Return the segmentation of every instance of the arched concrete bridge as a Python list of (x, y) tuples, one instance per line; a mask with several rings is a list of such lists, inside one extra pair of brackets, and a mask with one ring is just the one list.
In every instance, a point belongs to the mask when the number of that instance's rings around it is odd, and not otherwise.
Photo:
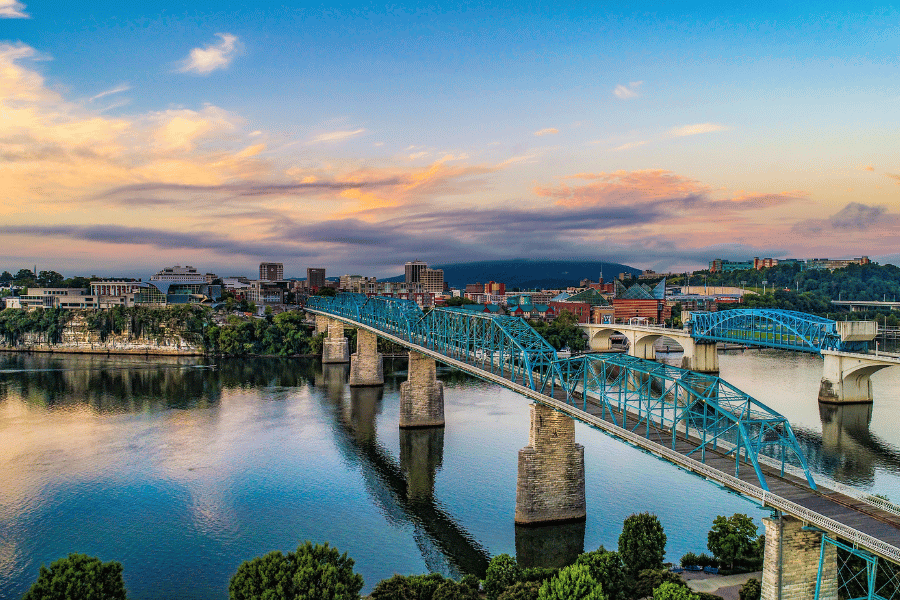
[[(337, 338), (346, 326), (358, 329), (358, 339), (368, 336), (382, 337), (411, 350), (409, 382), (401, 391), (401, 427), (415, 427), (419, 419), (430, 426), (443, 421), (443, 390), (434, 377), (435, 360), (517, 392), (533, 401), (530, 442), (519, 454), (516, 523), (537, 523), (585, 519), (584, 448), (574, 442), (574, 418), (774, 510), (774, 516), (766, 521), (766, 544), (762, 599), (831, 600), (849, 597), (842, 584), (853, 579), (853, 564), (838, 559), (838, 549), (857, 556), (868, 565), (861, 578), (871, 580), (866, 599), (880, 598), (874, 579), (893, 581), (900, 569), (900, 507), (818, 476), (813, 482), (788, 421), (719, 378), (619, 354), (596, 354), (563, 359), (521, 319), (439, 308), (425, 314), (412, 302), (342, 293), (336, 298), (313, 298), (306, 307), (329, 332), (322, 360), (345, 360), (349, 354), (346, 338)], [(376, 345), (362, 341), (351, 359), (351, 370), (377, 376), (371, 382), (357, 378), (356, 385), (378, 385), (380, 355), (364, 353)], [(786, 461), (791, 458), (801, 467), (793, 467)]]
[(719, 365), (716, 350), (716, 342), (695, 340), (688, 329), (678, 329), (636, 324), (578, 324), (587, 335), (591, 352), (614, 352), (611, 336), (618, 334), (625, 336), (629, 343), (628, 354), (642, 359), (656, 360), (655, 343), (662, 337), (673, 338), (684, 350), (681, 368), (703, 373), (719, 373)]

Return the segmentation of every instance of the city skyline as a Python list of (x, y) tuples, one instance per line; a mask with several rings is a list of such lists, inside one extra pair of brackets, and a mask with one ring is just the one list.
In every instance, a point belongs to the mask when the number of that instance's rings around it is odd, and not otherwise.
[(430, 265), (513, 258), (586, 258), (666, 271), (703, 269), (713, 258), (869, 256), (878, 262), (900, 262), (900, 159), (896, 143), (898, 86), (897, 9), (879, 5), (802, 4), (773, 9), (629, 4), (606, 6), (471, 3), (427, 8), (342, 3), (311, 10), (300, 5), (263, 8), (225, 2), (70, 3), (0, 0), (0, 238), (9, 269), (42, 267), (73, 275), (142, 274), (185, 262), (213, 272), (254, 272), (261, 261), (284, 262), (286, 274), (322, 265), (332, 274), (358, 272), (382, 277), (399, 274), (408, 260), (421, 259)]

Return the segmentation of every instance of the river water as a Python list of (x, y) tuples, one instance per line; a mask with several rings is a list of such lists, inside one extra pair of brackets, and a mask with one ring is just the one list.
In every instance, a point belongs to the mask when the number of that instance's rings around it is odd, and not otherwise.
[[(432, 571), (454, 576), (483, 569), (490, 556), (509, 552), (525, 564), (548, 565), (602, 545), (615, 549), (623, 520), (634, 512), (649, 511), (658, 514), (668, 534), (667, 559), (675, 561), (686, 551), (704, 552), (707, 532), (715, 515), (744, 512), (758, 520), (767, 514), (742, 498), (578, 423), (575, 438), (585, 447), (588, 518), (583, 524), (533, 529), (514, 527), (517, 452), (528, 443), (529, 401), (513, 392), (449, 370), (438, 372), (445, 385), (445, 429), (399, 431), (399, 385), (406, 377), (404, 360), (386, 360), (384, 389), (348, 388), (346, 366), (323, 366), (316, 360), (167, 358), (0, 354), (0, 599), (20, 598), (37, 576), (39, 567), (73, 551), (122, 562), (129, 598), (227, 598), (228, 580), (241, 562), (273, 550), (291, 551), (304, 541), (327, 542), (353, 557), (369, 591), (383, 577)], [(861, 488), (900, 500), (900, 370), (885, 370), (873, 376), (874, 404), (833, 408), (816, 402), (822, 360), (814, 356), (770, 351), (720, 354), (722, 377), (789, 417), (814, 469)], [(680, 364), (680, 354), (665, 359)]]

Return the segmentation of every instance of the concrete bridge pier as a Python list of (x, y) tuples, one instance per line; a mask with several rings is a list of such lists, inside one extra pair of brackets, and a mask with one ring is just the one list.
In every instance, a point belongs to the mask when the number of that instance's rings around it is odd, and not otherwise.
[(681, 368), (697, 372), (718, 375), (720, 371), (717, 350), (717, 346), (715, 342), (703, 342), (695, 341), (690, 339), (684, 340), (679, 339), (679, 343), (684, 347), (684, 353)]
[(574, 442), (574, 419), (541, 404), (532, 404), (529, 445), (519, 451), (515, 520), (517, 525), (535, 525), (557, 522), (586, 520), (584, 447)]
[(349, 384), (351, 387), (368, 386), (380, 386), (384, 384), (383, 367), (383, 358), (377, 349), (377, 334), (360, 327), (357, 331), (357, 351), (351, 356)]
[(873, 401), (873, 397), (870, 376), (881, 369), (900, 363), (897, 359), (881, 359), (876, 356), (855, 355), (841, 352), (821, 351), (824, 359), (823, 376), (820, 386), (819, 401), (827, 403), (867, 403)]
[(648, 360), (656, 360), (656, 353), (654, 343), (659, 336), (641, 336), (631, 332), (625, 333), (629, 341), (629, 345), (628, 354), (635, 357)]
[(410, 350), (408, 365), (408, 380), (401, 383), (400, 414), (400, 428), (427, 427), (441, 427), (445, 425), (444, 414), (444, 407), (443, 384), (436, 379), (436, 366), (434, 358)]
[[(816, 600), (816, 586), (822, 548), (822, 533), (803, 529), (804, 521), (785, 515), (763, 519), (765, 526), (765, 546), (761, 600)], [(838, 600), (838, 572), (836, 547), (827, 543), (824, 547), (820, 588), (818, 600)]]
[(414, 501), (419, 500), (428, 500), (433, 497), (435, 477), (442, 464), (444, 444), (444, 427), (430, 427), (429, 428), (399, 429), (400, 445), (400, 466), (405, 476), (407, 489), (407, 498)]
[(323, 315), (315, 314), (315, 332), (317, 335), (320, 334), (327, 333), (328, 329), (328, 324), (330, 320), (327, 316)]
[(348, 340), (344, 334), (344, 324), (340, 320), (334, 319), (328, 319), (327, 328), (328, 336), (324, 341), (322, 359), (323, 364), (340, 363), (347, 363), (350, 361)]

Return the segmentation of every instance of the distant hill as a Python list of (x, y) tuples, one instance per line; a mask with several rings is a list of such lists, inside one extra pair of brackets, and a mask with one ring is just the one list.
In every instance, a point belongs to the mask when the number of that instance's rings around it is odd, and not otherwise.
[[(562, 288), (577, 284), (585, 278), (596, 282), (601, 275), (605, 281), (610, 282), (623, 272), (639, 275), (642, 270), (617, 263), (597, 261), (572, 261), (526, 260), (513, 260), (485, 261), (432, 266), (444, 270), (444, 278), (451, 288), (463, 289), (469, 283), (495, 281), (505, 283), (509, 292), (514, 286), (522, 289), (541, 288)], [(404, 275), (385, 279), (385, 281), (404, 281)]]

